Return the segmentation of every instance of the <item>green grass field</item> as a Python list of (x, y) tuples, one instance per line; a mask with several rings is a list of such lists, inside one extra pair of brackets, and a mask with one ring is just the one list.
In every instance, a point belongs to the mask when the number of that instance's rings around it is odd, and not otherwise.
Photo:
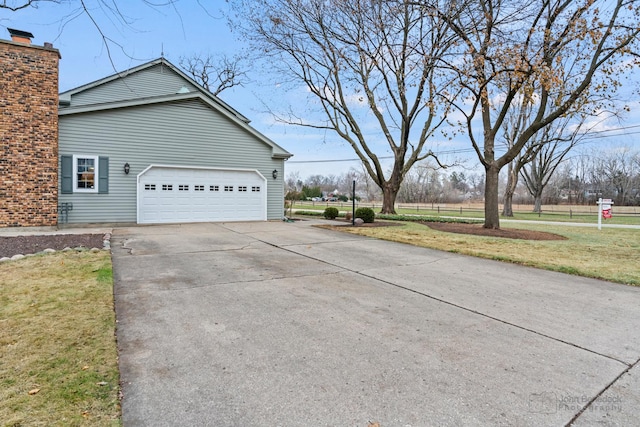
[(0, 426), (120, 426), (119, 389), (111, 260), (108, 252), (102, 251), (98, 253), (84, 252), (59, 253), (0, 263)]

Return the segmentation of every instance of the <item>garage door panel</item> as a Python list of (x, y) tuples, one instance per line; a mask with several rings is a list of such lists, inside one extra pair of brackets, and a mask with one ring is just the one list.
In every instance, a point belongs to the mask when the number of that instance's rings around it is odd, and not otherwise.
[(240, 220), (266, 220), (266, 183), (263, 177), (254, 171), (246, 171), (211, 169), (195, 169), (160, 167), (152, 167), (139, 177), (138, 195), (139, 223), (227, 221)]

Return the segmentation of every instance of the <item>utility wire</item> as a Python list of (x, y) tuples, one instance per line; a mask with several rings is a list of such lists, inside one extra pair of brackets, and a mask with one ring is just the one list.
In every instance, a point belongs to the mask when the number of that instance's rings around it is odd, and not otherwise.
[[(631, 129), (640, 128), (640, 125), (632, 125), (623, 127), (590, 132), (583, 137), (583, 140), (580, 144), (590, 143), (584, 140), (595, 140), (599, 139), (633, 135), (640, 134), (640, 131), (631, 132), (627, 132), (619, 134), (592, 136), (594, 134), (598, 134), (612, 132), (623, 131)], [(304, 164), (323, 163), (346, 162), (360, 161), (360, 158), (349, 158), (345, 159), (329, 159), (313, 160), (287, 161), (287, 164)], [(438, 156), (448, 154), (462, 154), (476, 151), (472, 148), (462, 148), (460, 149), (456, 149), (434, 152), (434, 155)], [(395, 156), (382, 156), (378, 159), (384, 160), (393, 159)]]

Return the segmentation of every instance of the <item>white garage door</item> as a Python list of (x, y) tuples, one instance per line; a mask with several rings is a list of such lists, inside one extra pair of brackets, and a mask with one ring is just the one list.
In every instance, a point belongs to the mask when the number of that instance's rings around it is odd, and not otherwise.
[(256, 171), (173, 167), (163, 166), (150, 166), (138, 176), (138, 223), (168, 223), (191, 222), (236, 221), (266, 220), (266, 179)]

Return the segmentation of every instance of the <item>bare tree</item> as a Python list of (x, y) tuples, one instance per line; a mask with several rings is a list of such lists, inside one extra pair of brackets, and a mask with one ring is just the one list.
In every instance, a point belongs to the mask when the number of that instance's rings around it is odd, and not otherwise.
[(14, 12), (23, 9), (31, 7), (37, 8), (39, 4), (46, 3), (61, 3), (61, 0), (2, 0), (0, 3), (0, 9), (7, 9)]
[[(640, 2), (632, 0), (467, 0), (456, 1), (434, 0), (419, 2), (431, 13), (444, 19), (459, 38), (460, 42), (457, 49), (453, 49), (443, 59), (449, 70), (457, 76), (458, 85), (463, 91), (463, 97), (451, 97), (452, 105), (464, 118), (462, 122), (478, 158), (485, 170), (485, 228), (499, 228), (498, 191), (499, 171), (525, 150), (528, 142), (536, 133), (557, 119), (572, 112), (583, 111), (585, 105), (596, 108), (589, 102), (592, 96), (608, 99), (621, 84), (620, 75), (638, 64), (637, 50), (640, 27), (637, 23), (640, 12)], [(521, 97), (530, 98), (533, 109), (530, 120), (518, 135), (512, 145), (501, 153), (496, 145), (496, 137), (509, 113)], [(481, 132), (475, 129), (479, 121)]]
[(513, 197), (517, 188), (519, 180), (519, 173), (524, 163), (522, 155), (509, 163), (507, 167), (507, 180), (503, 197), (503, 205), (502, 216), (507, 217), (513, 217)]
[(574, 193), (575, 204), (587, 204), (590, 202), (588, 192), (589, 183), (590, 157), (584, 153), (579, 153), (577, 155), (567, 158), (568, 168), (570, 172), (570, 178), (567, 185), (568, 187), (569, 194)]
[[(527, 122), (532, 110), (531, 101), (522, 96), (516, 108), (509, 111), (507, 119), (503, 122), (503, 136), (507, 151), (512, 148), (519, 134)], [(507, 181), (504, 192), (502, 216), (513, 217), (513, 209), (512, 205), (513, 197), (517, 187), (519, 174), (524, 164), (530, 160), (536, 145), (529, 144), (529, 149), (523, 153), (519, 153), (515, 159), (508, 163), (507, 170)]]
[(339, 178), (332, 174), (325, 175), (317, 174), (308, 176), (305, 180), (305, 185), (312, 187), (320, 187), (323, 192), (330, 192), (336, 189), (338, 182)]
[(352, 168), (345, 172), (338, 177), (338, 184), (337, 188), (341, 194), (350, 196), (352, 192), (353, 188), (353, 180), (357, 183), (359, 179), (357, 171)]
[(592, 152), (590, 158), (591, 166), (590, 175), (590, 179), (593, 189), (597, 191), (600, 196), (614, 198), (616, 205), (620, 206), (635, 203), (637, 195), (636, 192), (640, 184), (637, 158), (639, 154), (631, 151), (629, 147), (623, 147), (605, 152)]
[[(64, 29), (67, 23), (80, 18), (87, 18), (101, 39), (108, 57), (115, 71), (117, 71), (113, 58), (113, 50), (120, 50), (126, 55), (130, 57), (125, 44), (117, 39), (115, 35), (120, 33), (122, 29), (137, 31), (135, 27), (135, 19), (129, 13), (127, 9), (133, 5), (142, 4), (147, 7), (149, 11), (162, 11), (168, 9), (175, 14), (182, 26), (182, 19), (178, 9), (179, 0), (141, 0), (129, 1), (107, 0), (0, 0), (0, 10), (8, 10), (14, 12), (29, 8), (37, 9), (41, 6), (49, 4), (71, 5), (70, 9), (66, 9), (65, 15), (60, 15), (60, 28)], [(211, 16), (207, 6), (199, 0), (195, 3), (204, 13)]]
[[(349, 144), (361, 161), (368, 174), (383, 193), (382, 213), (394, 213), (396, 197), (405, 176), (415, 163), (434, 155), (426, 143), (444, 120), (447, 105), (439, 100), (444, 84), (436, 66), (439, 58), (448, 50), (452, 41), (438, 17), (426, 14), (423, 7), (407, 0), (372, 1), (368, 0), (336, 1), (314, 0), (230, 0), (235, 12), (233, 23), (253, 45), (254, 51), (263, 55), (280, 78), (296, 87), (304, 84), (317, 110), (315, 116), (309, 108), (301, 112), (299, 106), (286, 115), (278, 115), (279, 120), (287, 123), (332, 131)], [(388, 174), (381, 161), (380, 155), (393, 154), (393, 164)]]
[(300, 191), (302, 188), (302, 181), (300, 177), (300, 173), (297, 171), (295, 172), (291, 172), (286, 176), (285, 183), (285, 192), (294, 191)]
[(380, 189), (368, 173), (363, 164), (360, 170), (353, 168), (350, 169), (353, 173), (356, 178), (357, 183), (356, 188), (356, 194), (360, 194), (360, 197), (362, 197), (368, 201), (380, 200), (381, 196), (381, 192)]
[(207, 90), (216, 96), (225, 90), (237, 86), (243, 86), (250, 81), (247, 75), (248, 66), (245, 55), (241, 54), (230, 56), (219, 54), (209, 54), (205, 56), (201, 55), (193, 55), (189, 57), (181, 57), (178, 64), (199, 83)]
[(522, 162), (519, 168), (519, 172), (529, 192), (534, 198), (534, 205), (533, 212), (541, 212), (542, 208), (542, 195), (545, 188), (553, 175), (571, 149), (577, 145), (584, 134), (578, 134), (577, 130), (574, 130), (567, 135), (566, 132), (567, 122), (562, 123), (558, 122), (548, 126), (538, 133), (529, 141), (528, 146), (536, 148), (529, 149), (530, 156), (527, 162)]
[[(518, 183), (518, 179), (521, 175), (528, 191), (534, 198), (534, 212), (541, 212), (542, 194), (552, 176), (571, 150), (585, 138), (589, 136), (594, 127), (611, 117), (612, 113), (600, 112), (598, 116), (598, 120), (596, 124), (587, 123), (588, 116), (584, 114), (568, 114), (556, 120), (535, 134), (525, 145), (524, 149), (508, 165), (507, 184), (504, 195), (502, 216), (513, 216), (512, 203), (512, 198)], [(517, 119), (505, 121), (505, 138), (510, 148), (521, 130), (522, 126), (530, 122), (531, 107), (521, 106), (517, 111)]]
[[(123, 19), (127, 22), (129, 21), (122, 12), (121, 7), (116, 0), (25, 0), (0, 0), (0, 9), (5, 9), (13, 12), (28, 8), (32, 8), (36, 9), (40, 6), (46, 4), (58, 4), (67, 3), (76, 4), (79, 8), (75, 11), (83, 11), (87, 13), (93, 9), (99, 9), (111, 16), (116, 17), (120, 20)], [(178, 0), (162, 0), (158, 1), (146, 0), (137, 0), (150, 7), (155, 8), (167, 6), (172, 6), (176, 4)], [(94, 4), (98, 7), (92, 8), (91, 4)], [(198, 0), (198, 5), (202, 6)]]
[(440, 172), (441, 168), (436, 164), (427, 160), (416, 165), (407, 175), (398, 194), (398, 198), (401, 202), (410, 203), (418, 203), (437, 202), (442, 198), (444, 189)]

